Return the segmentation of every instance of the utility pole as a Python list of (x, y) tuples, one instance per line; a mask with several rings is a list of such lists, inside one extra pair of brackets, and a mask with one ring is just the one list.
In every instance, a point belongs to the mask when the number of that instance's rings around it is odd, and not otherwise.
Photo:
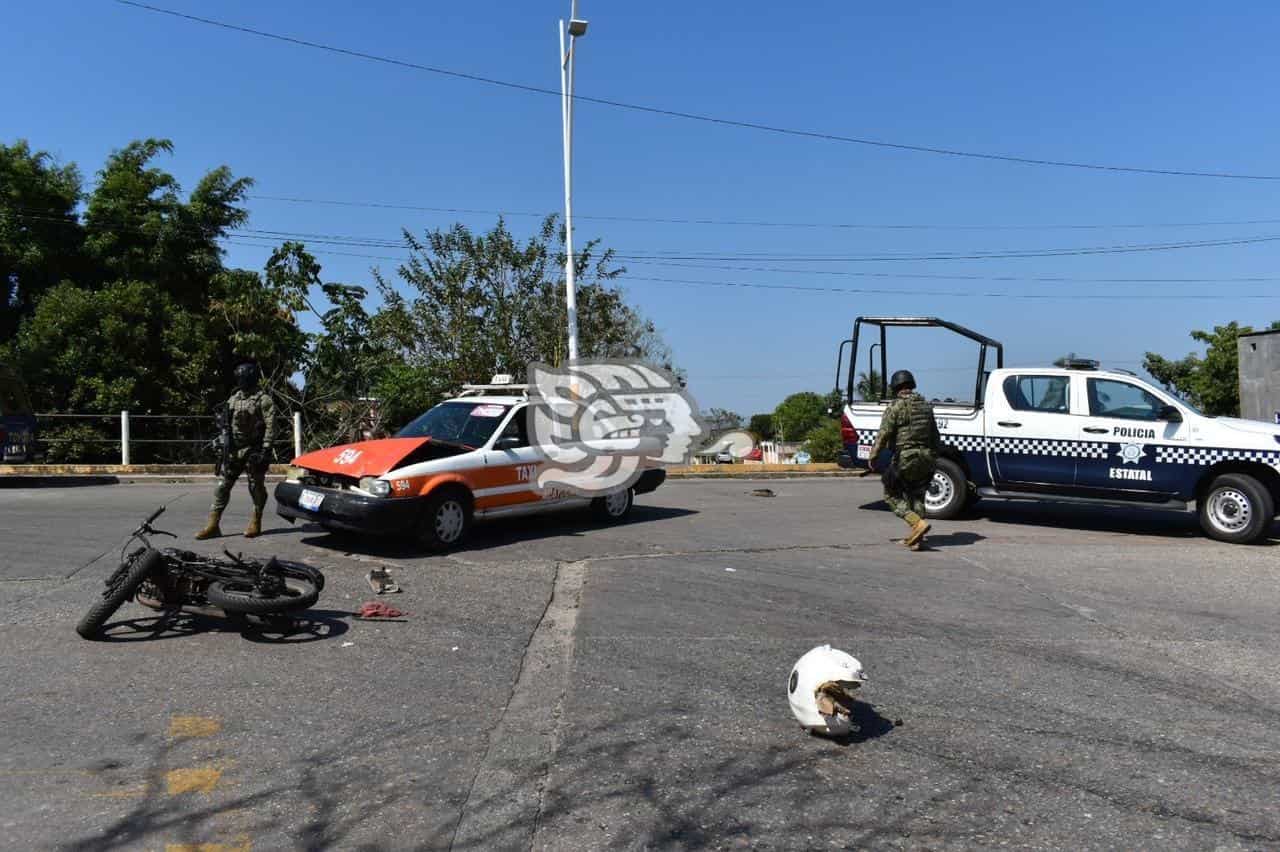
[(568, 323), (568, 357), (571, 362), (578, 358), (578, 334), (572, 213), (572, 148), (573, 126), (573, 97), (575, 62), (575, 43), (577, 38), (586, 34), (588, 22), (578, 18), (578, 0), (571, 0), (571, 13), (567, 28), (568, 44), (566, 51), (566, 28), (563, 19), (559, 23), (561, 88), (562, 94), (562, 128), (564, 177), (566, 262), (565, 266), (567, 319)]

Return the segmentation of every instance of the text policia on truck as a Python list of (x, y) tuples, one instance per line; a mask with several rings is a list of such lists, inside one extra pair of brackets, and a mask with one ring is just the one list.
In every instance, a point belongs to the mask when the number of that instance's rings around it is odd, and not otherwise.
[[(943, 319), (918, 317), (858, 317), (851, 339), (841, 344), (836, 379), (845, 397), (842, 424), (844, 466), (866, 467), (889, 396), (882, 379), (902, 353), (888, 354), (889, 329), (940, 328), (974, 342), (978, 351), (973, 403), (933, 402), (942, 444), (935, 473), (926, 496), (926, 513), (933, 518), (953, 517), (975, 500), (993, 498), (1083, 502), (1156, 508), (1197, 508), (1202, 529), (1213, 539), (1248, 544), (1265, 537), (1280, 503), (1280, 427), (1269, 423), (1204, 415), (1187, 403), (1125, 371), (1101, 369), (1097, 362), (1074, 358), (1060, 367), (1004, 368), (1001, 343)], [(860, 343), (868, 345), (866, 374), (882, 377), (874, 399), (854, 400)], [(853, 353), (845, 365), (845, 347)]]

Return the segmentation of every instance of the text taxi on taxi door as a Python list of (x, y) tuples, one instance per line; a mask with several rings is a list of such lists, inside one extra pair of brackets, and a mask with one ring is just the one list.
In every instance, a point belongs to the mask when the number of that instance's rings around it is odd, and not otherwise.
[(630, 513), (635, 495), (651, 492), (662, 484), (667, 474), (660, 468), (646, 469), (629, 488), (594, 498), (584, 498), (565, 490), (537, 487), (540, 452), (529, 442), (527, 410), (530, 394), (527, 385), (511, 384), (509, 376), (500, 376), (487, 385), (466, 385), (459, 396), (440, 403), (405, 426), (394, 437), (336, 446), (303, 455), (293, 460), (293, 473), (274, 490), (278, 514), (285, 519), (316, 522), (330, 530), (414, 537), (431, 549), (443, 550), (460, 543), (474, 519), (486, 519), (588, 505), (605, 522), (623, 521)]
[[(889, 397), (888, 388), (880, 389), (878, 401), (854, 400), (858, 339), (872, 333), (868, 355), (881, 377), (888, 375), (887, 328), (941, 328), (977, 343), (978, 363), (973, 402), (933, 403), (944, 447), (925, 500), (931, 517), (954, 517), (969, 503), (982, 498), (1029, 499), (1185, 509), (1195, 503), (1203, 530), (1213, 538), (1241, 544), (1267, 537), (1280, 499), (1280, 427), (1265, 422), (1206, 416), (1185, 402), (1125, 371), (1102, 369), (1096, 361), (1074, 358), (1061, 367), (1003, 368), (1003, 346), (997, 341), (944, 320), (921, 317), (859, 317), (854, 324), (853, 346), (847, 374), (838, 372), (846, 398), (842, 419), (845, 464), (865, 467)], [(907, 362), (893, 361), (895, 370)], [(996, 369), (986, 369), (990, 357)]]

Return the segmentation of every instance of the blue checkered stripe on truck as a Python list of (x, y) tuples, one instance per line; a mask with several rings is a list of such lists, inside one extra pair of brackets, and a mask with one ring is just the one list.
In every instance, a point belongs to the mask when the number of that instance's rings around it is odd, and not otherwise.
[(1156, 463), (1206, 466), (1229, 460), (1257, 461), (1270, 466), (1280, 471), (1280, 451), (1252, 450), (1240, 450), (1221, 448), (1208, 448), (1180, 446), (1156, 445)]
[[(1062, 457), (1105, 459), (1108, 455), (1107, 443), (1033, 438), (987, 438), (981, 435), (942, 434), (942, 442), (962, 452), (981, 452), (988, 451), (1020, 455), (1036, 455)], [(859, 444), (873, 445), (879, 432), (858, 431)]]

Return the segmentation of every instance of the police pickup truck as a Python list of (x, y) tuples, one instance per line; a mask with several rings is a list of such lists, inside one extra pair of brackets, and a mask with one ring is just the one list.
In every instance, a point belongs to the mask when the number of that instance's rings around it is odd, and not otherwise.
[[(937, 518), (954, 517), (978, 498), (1029, 499), (1184, 509), (1195, 503), (1203, 530), (1214, 539), (1237, 543), (1257, 542), (1267, 536), (1280, 498), (1280, 425), (1203, 415), (1192, 406), (1125, 371), (1105, 370), (1094, 361), (1070, 360), (1063, 367), (1004, 368), (1001, 343), (937, 318), (859, 317), (851, 339), (842, 344), (836, 374), (846, 400), (841, 419), (843, 464), (865, 468), (890, 396), (882, 378), (888, 375), (887, 328), (942, 328), (975, 342), (979, 353), (974, 395), (977, 404), (933, 402), (944, 447), (926, 497), (927, 515)], [(881, 380), (873, 395), (878, 401), (854, 400), (860, 336), (875, 375)], [(847, 372), (842, 371), (845, 347), (853, 344)], [(888, 457), (877, 460), (878, 470), (888, 463)]]

